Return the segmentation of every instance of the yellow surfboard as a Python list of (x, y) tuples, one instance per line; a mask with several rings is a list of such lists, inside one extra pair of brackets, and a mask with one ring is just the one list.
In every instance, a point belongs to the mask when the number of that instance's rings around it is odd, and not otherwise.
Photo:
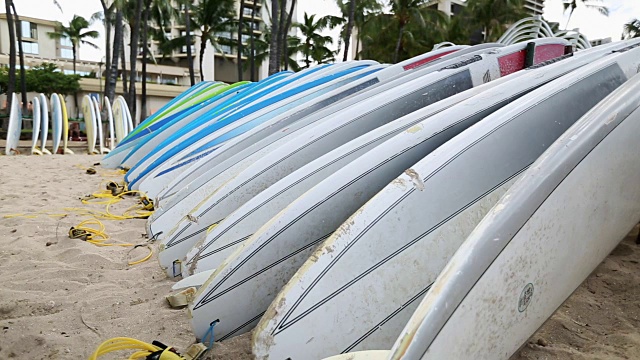
[(69, 130), (69, 125), (68, 114), (65, 99), (63, 94), (59, 94), (59, 98), (61, 103), (62, 113), (62, 119), (63, 129), (62, 133), (63, 141), (63, 154), (75, 154), (68, 148)]

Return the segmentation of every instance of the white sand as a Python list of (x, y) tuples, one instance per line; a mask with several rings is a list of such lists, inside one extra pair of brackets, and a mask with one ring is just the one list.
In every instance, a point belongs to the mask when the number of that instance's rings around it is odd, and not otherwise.
[[(32, 156), (0, 157), (0, 274), (0, 359), (86, 359), (103, 340), (118, 336), (132, 337), (148, 342), (158, 340), (182, 350), (194, 341), (185, 310), (170, 310), (163, 297), (171, 292), (172, 281), (166, 279), (154, 258), (140, 265), (128, 266), (127, 248), (100, 247), (78, 240), (69, 239), (67, 233), (70, 227), (88, 218), (71, 213), (65, 218), (42, 216), (35, 218), (2, 218), (5, 214), (45, 211), (61, 213), (65, 207), (82, 207), (103, 210), (105, 205), (83, 206), (77, 198), (100, 189), (100, 183), (106, 179), (121, 180), (121, 176), (100, 176), (111, 171), (98, 168), (98, 175), (87, 175), (79, 165), (86, 168), (101, 160), (99, 156), (77, 155), (40, 157)], [(639, 359), (640, 348), (640, 249), (630, 237), (624, 241), (577, 291), (552, 319), (540, 330), (514, 359)], [(144, 220), (104, 221), (107, 231), (114, 241), (144, 243)], [(213, 359), (251, 359), (248, 334), (215, 346)], [(116, 205), (112, 212), (119, 213), (136, 202), (133, 198)], [(132, 256), (139, 257), (146, 255), (146, 249), (136, 249)]]

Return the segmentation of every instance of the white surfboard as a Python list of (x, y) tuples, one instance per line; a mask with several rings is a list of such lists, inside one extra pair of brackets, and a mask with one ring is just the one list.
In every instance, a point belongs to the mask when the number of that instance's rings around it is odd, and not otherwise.
[(85, 95), (83, 98), (81, 107), (84, 118), (85, 126), (85, 131), (87, 136), (88, 154), (96, 154), (97, 152), (95, 148), (96, 144), (97, 134), (95, 114), (93, 103), (89, 95)]
[(185, 289), (191, 287), (195, 287), (197, 288), (203, 285), (213, 273), (213, 269), (208, 271), (203, 271), (196, 274), (192, 276), (187, 277), (177, 282), (172, 286), (172, 290), (180, 290)]
[(37, 96), (32, 99), (33, 110), (32, 133), (32, 138), (31, 155), (42, 155), (42, 152), (37, 148), (37, 144), (39, 139), (40, 132), (41, 110), (40, 102), (38, 96)]
[[(375, 90), (382, 91), (386, 83), (394, 79), (401, 77), (411, 71), (427, 65), (431, 66), (441, 61), (471, 52), (471, 49), (479, 50), (490, 45), (483, 44), (481, 48), (460, 47), (452, 48), (447, 51), (441, 50), (427, 53), (387, 67), (374, 73), (352, 81), (348, 84), (318, 97), (302, 106), (294, 108), (229, 141), (228, 143), (194, 162), (166, 186), (161, 191), (156, 197), (156, 204), (160, 205), (165, 199), (179, 192), (183, 193), (179, 197), (183, 197), (190, 187), (194, 191), (206, 181), (219, 174), (215, 169), (216, 165), (230, 158), (243, 159), (260, 148), (266, 146), (261, 144), (271, 143), (300, 129), (324, 117), (321, 110), (330, 107), (334, 112), (349, 105), (357, 102), (358, 95)], [(174, 203), (181, 200), (177, 198), (170, 200)]]
[[(636, 75), (588, 113), (551, 146), (523, 175), (492, 209), (467, 239), (441, 273), (394, 345), (392, 359), (508, 359), (549, 318), (638, 222), (640, 215), (640, 162), (634, 149), (638, 149), (637, 135), (640, 130), (640, 75)], [(480, 334), (489, 334), (490, 338), (479, 341)]]
[[(279, 358), (283, 355), (295, 357), (296, 351), (323, 352), (319, 345), (331, 345), (334, 353), (392, 346), (418, 304), (448, 260), (487, 212), (541, 153), (569, 127), (634, 73), (640, 63), (640, 49), (608, 56), (565, 75), (509, 104), (447, 142), (408, 169), (353, 214), (313, 253), (274, 301), (256, 330), (254, 352), (259, 357)], [(310, 322), (319, 321), (337, 318), (354, 329), (352, 333), (342, 332), (346, 339), (340, 340), (307, 327)], [(247, 274), (241, 269), (231, 282), (225, 279), (226, 287), (231, 287)], [(226, 309), (217, 299), (209, 303), (223, 313)], [(249, 255), (255, 252), (255, 247), (247, 243), (243, 252)], [(286, 346), (294, 341), (306, 345), (297, 349)], [(253, 286), (254, 296), (260, 296), (262, 286)], [(236, 290), (228, 294), (242, 299), (242, 293)], [(243, 259), (246, 264), (251, 256), (239, 256), (235, 261)], [(288, 248), (280, 253), (296, 252), (297, 248)], [(318, 231), (309, 232), (310, 239), (318, 235)], [(268, 285), (266, 278), (256, 277)], [(318, 229), (322, 235), (328, 229)], [(281, 265), (272, 270), (284, 270)]]
[(7, 137), (5, 147), (5, 155), (14, 155), (19, 153), (18, 148), (22, 126), (22, 118), (20, 101), (18, 99), (15, 93), (13, 93), (9, 118), (9, 123), (7, 133)]
[[(193, 155), (198, 158), (195, 162), (188, 159), (180, 160), (176, 167), (189, 163), (188, 168), (176, 176), (156, 197), (159, 201), (175, 192), (175, 189), (181, 189), (205, 173), (216, 163), (225, 160), (268, 136), (280, 134), (281, 137), (311, 123), (314, 117), (308, 116), (328, 106), (337, 107), (336, 103), (341, 102), (340, 106), (346, 107), (346, 99), (364, 91), (383, 86), (384, 83), (427, 65), (433, 65), (457, 55), (462, 55), (483, 48), (487, 48), (494, 44), (484, 44), (479, 47), (456, 47), (445, 50), (439, 50), (423, 54), (394, 65), (386, 66), (382, 69), (374, 72), (372, 66), (350, 75), (351, 79), (340, 78), (341, 86), (323, 94), (316, 91), (311, 98), (304, 103), (276, 116), (272, 116), (270, 120), (230, 140), (228, 145), (202, 155)], [(153, 195), (155, 189), (145, 189)], [(371, 73), (363, 77), (357, 73)], [(274, 142), (278, 137), (270, 136)]]
[(119, 143), (123, 140), (126, 135), (126, 128), (125, 126), (126, 120), (125, 120), (122, 106), (122, 102), (120, 102), (117, 97), (112, 106), (112, 112), (114, 124), (115, 134), (117, 142)]
[[(498, 49), (481, 55), (476, 55), (452, 64), (443, 63), (442, 71), (433, 71), (407, 83), (402, 87), (383, 92), (338, 113), (296, 137), (250, 166), (237, 176), (220, 187), (213, 195), (202, 202), (161, 240), (163, 247), (158, 255), (159, 263), (171, 276), (174, 269), (173, 264), (176, 260), (182, 261), (190, 248), (206, 235), (204, 231), (214, 224), (218, 223), (236, 209), (251, 198), (305, 164), (354, 139), (363, 134), (409, 113), (488, 81), (486, 76), (487, 72), (497, 78), (501, 72), (500, 64), (503, 58), (509, 58), (523, 50), (523, 44)], [(559, 55), (564, 53), (565, 41), (557, 39), (538, 41), (539, 46), (551, 46)]]
[[(148, 222), (148, 235), (162, 240), (176, 224), (176, 220), (182, 219), (200, 203), (205, 199), (209, 198), (217, 188), (256, 162), (264, 156), (284, 145), (291, 139), (307, 132), (314, 127), (321, 128), (328, 118), (335, 119), (341, 119), (349, 106), (354, 106), (384, 91), (391, 91), (409, 81), (416, 79), (437, 69), (428, 67), (407, 73), (405, 77), (379, 85), (366, 92), (348, 98), (334, 106), (329, 106), (306, 117), (299, 120), (304, 126), (299, 127), (294, 125), (272, 134), (243, 151), (228, 158), (215, 167), (210, 164), (202, 165), (210, 168), (210, 171), (203, 174), (190, 184), (182, 186), (184, 190), (172, 197), (170, 201), (158, 208)], [(484, 52), (488, 48), (482, 47), (480, 51), (467, 53), (466, 57)], [(449, 64), (455, 61), (449, 60), (441, 64)]]
[[(554, 61), (549, 65), (519, 72), (485, 84), (424, 108), (366, 134), (334, 150), (300, 169), (262, 192), (240, 207), (209, 232), (202, 245), (196, 246), (189, 252), (183, 264), (188, 274), (216, 268), (238, 247), (264, 224), (298, 197), (330, 175), (332, 179), (323, 189), (326, 195), (323, 207), (331, 213), (333, 206), (344, 207), (342, 201), (347, 195), (350, 200), (348, 206), (358, 208), (368, 200), (367, 193), (372, 195), (417, 161), (428, 154), (427, 148), (435, 148), (467, 127), (515, 99), (540, 86), (624, 45), (618, 45), (607, 48), (596, 48), (578, 53), (569, 59), (561, 62)], [(368, 150), (410, 126), (411, 130), (393, 138), (373, 150)], [(311, 219), (324, 218), (328, 214), (320, 214), (317, 208)], [(340, 188), (353, 182), (348, 195)], [(453, 110), (444, 110), (471, 96)], [(347, 169), (340, 169), (348, 163)], [(523, 80), (515, 80), (522, 75)], [(395, 166), (398, 170), (390, 171)], [(342, 175), (332, 174), (337, 171)], [(428, 142), (434, 145), (426, 146)]]
[(94, 111), (96, 122), (96, 127), (98, 130), (97, 134), (98, 134), (99, 153), (104, 154), (109, 152), (109, 149), (104, 146), (103, 124), (101, 114), (100, 107), (97, 99), (92, 97), (91, 99), (93, 104)]
[(108, 117), (109, 133), (109, 150), (113, 150), (116, 146), (115, 138), (114, 123), (112, 109), (110, 102), (108, 98), (109, 97), (103, 97), (103, 101), (104, 109), (106, 109), (107, 119)]
[(40, 151), (46, 155), (50, 155), (51, 153), (46, 147), (46, 142), (48, 137), (49, 129), (49, 109), (47, 97), (43, 94), (39, 95), (41, 110), (40, 114), (41, 118), (40, 122), (41, 128), (40, 134), (41, 138), (41, 146)]
[(340, 70), (341, 76), (336, 76), (322, 84), (282, 99), (271, 105), (253, 112), (196, 142), (182, 152), (155, 169), (138, 185), (138, 189), (147, 193), (155, 198), (159, 192), (174, 179), (188, 168), (183, 164), (189, 164), (199, 160), (211, 152), (215, 152), (223, 145), (219, 144), (215, 147), (204, 150), (198, 151), (201, 146), (206, 146), (220, 136), (230, 136), (226, 141), (231, 141), (235, 138), (242, 135), (244, 129), (253, 128), (272, 121), (288, 111), (296, 108), (301, 109), (311, 104), (320, 96), (348, 85), (359, 77), (386, 67), (386, 65), (375, 64), (370, 66), (356, 65), (357, 70), (347, 74)]
[(371, 350), (367, 351), (362, 351), (332, 356), (322, 360), (387, 360), (390, 353), (389, 350)]
[(52, 133), (53, 146), (52, 151), (53, 154), (57, 154), (62, 136), (63, 124), (61, 104), (58, 94), (52, 94), (50, 99), (51, 105), (51, 120), (53, 132)]

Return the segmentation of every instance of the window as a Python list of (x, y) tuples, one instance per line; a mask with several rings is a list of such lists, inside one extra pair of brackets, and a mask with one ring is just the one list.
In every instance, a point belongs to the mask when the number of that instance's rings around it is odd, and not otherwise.
[(22, 41), (22, 45), (24, 53), (38, 55), (39, 53), (39, 47), (37, 42), (34, 42)]
[(60, 51), (60, 57), (63, 58), (69, 59), (73, 59), (73, 53), (72, 49), (61, 48)]
[(232, 39), (232, 37), (231, 32), (227, 31), (228, 32), (217, 32), (216, 35), (219, 38)]
[(220, 50), (221, 50), (223, 54), (231, 54), (231, 46), (227, 45), (220, 45)]
[[(184, 54), (188, 53), (187, 52), (187, 46), (182, 46), (181, 51)], [(196, 48), (195, 50), (195, 45), (191, 45), (191, 51), (192, 55), (195, 54)]]
[(242, 42), (243, 44), (247, 44), (250, 40), (250, 36), (245, 34), (243, 34), (242, 37)]
[(72, 47), (72, 43), (69, 37), (65, 36), (60, 38), (60, 44), (61, 46)]
[(21, 34), (23, 38), (28, 38), (37, 39), (37, 24), (26, 21), (21, 21)]
[[(253, 9), (251, 8), (245, 8), (247, 7), (243, 8), (243, 14), (247, 16), (251, 16), (252, 14)], [(259, 15), (257, 11), (256, 12), (256, 16), (258, 16)]]

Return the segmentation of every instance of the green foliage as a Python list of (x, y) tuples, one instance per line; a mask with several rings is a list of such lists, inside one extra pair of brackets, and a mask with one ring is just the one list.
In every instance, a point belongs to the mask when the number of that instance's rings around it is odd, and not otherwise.
[[(44, 63), (26, 71), (26, 76), (27, 92), (45, 93), (48, 96), (54, 93), (59, 93), (65, 95), (72, 94), (80, 90), (79, 79), (80, 75), (67, 75), (59, 71), (55, 64), (48, 63)], [(8, 68), (0, 68), (0, 93), (6, 93), (8, 82)]]
[(492, 42), (498, 40), (501, 35), (507, 30), (509, 24), (511, 24), (523, 18), (530, 16), (525, 9), (523, 0), (468, 0), (464, 15), (468, 20), (469, 24), (484, 31), (484, 42)]
[(624, 28), (622, 38), (624, 39), (628, 39), (640, 37), (640, 19), (634, 19), (624, 24)]
[(315, 15), (310, 16), (305, 12), (303, 18), (303, 22), (292, 24), (301, 31), (303, 40), (296, 50), (303, 54), (305, 63), (304, 68), (308, 68), (312, 62), (321, 63), (326, 63), (335, 61), (335, 53), (327, 47), (333, 43), (332, 37), (322, 35), (321, 32), (326, 29), (332, 29), (346, 21), (342, 18), (328, 15), (320, 18), (316, 20)]

